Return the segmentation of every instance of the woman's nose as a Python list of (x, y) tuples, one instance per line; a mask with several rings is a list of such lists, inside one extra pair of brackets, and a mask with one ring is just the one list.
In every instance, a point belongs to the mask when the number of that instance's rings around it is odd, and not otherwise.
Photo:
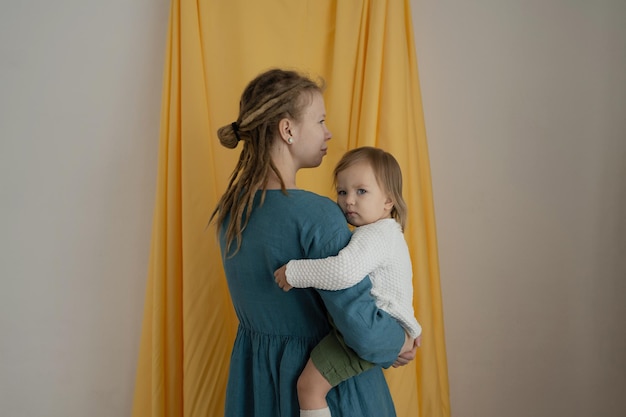
[(326, 126), (325, 139), (326, 141), (330, 140), (332, 138), (332, 134), (328, 128)]

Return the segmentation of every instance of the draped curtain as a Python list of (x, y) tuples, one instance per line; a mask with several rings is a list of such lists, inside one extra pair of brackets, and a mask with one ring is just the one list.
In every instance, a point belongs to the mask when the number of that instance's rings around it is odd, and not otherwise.
[(157, 189), (142, 331), (132, 417), (222, 416), (230, 353), (237, 325), (223, 274), (214, 227), (207, 227), (208, 219), (227, 182), (240, 151), (222, 148), (216, 136), (217, 128), (236, 120), (239, 97), (245, 85), (260, 72), (273, 67), (292, 69), (326, 80), (327, 123), (333, 135), (327, 156), (320, 168), (300, 171), (298, 186), (333, 198), (331, 170), (345, 151), (363, 145), (377, 146), (391, 152), (402, 166), (409, 219), (405, 234), (413, 260), (416, 316), (423, 326), (423, 342), (416, 359), (409, 366), (385, 371), (399, 417), (445, 417), (450, 415), (446, 356), (430, 170), (421, 102), (409, 0), (172, 0), (163, 87)]

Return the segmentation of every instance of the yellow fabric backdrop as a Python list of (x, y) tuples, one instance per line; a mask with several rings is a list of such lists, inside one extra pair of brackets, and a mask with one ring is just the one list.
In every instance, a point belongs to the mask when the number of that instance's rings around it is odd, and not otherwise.
[(363, 145), (378, 146), (394, 154), (402, 166), (410, 218), (405, 234), (413, 257), (416, 314), (424, 329), (422, 346), (415, 361), (405, 367), (386, 371), (399, 417), (445, 417), (450, 415), (446, 356), (430, 173), (409, 4), (408, 0), (212, 0), (196, 1), (172, 0), (163, 89), (157, 192), (143, 324), (133, 408), (133, 417), (222, 416), (230, 352), (237, 324), (225, 283), (213, 227), (206, 229), (208, 219), (240, 152), (222, 148), (216, 137), (217, 128), (236, 119), (239, 95), (248, 81), (270, 67), (292, 68), (326, 80), (327, 123), (334, 135), (322, 167), (301, 173), (298, 186), (332, 197), (331, 169), (346, 150)]

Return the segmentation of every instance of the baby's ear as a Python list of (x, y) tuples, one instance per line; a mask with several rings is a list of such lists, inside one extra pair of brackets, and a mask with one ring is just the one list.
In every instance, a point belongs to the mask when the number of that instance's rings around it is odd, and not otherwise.
[(385, 202), (385, 210), (391, 211), (393, 208), (394, 204), (392, 199), (388, 197)]

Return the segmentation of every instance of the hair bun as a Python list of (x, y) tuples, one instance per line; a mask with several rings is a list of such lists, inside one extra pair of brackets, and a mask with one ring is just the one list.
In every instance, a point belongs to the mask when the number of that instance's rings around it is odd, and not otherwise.
[(225, 147), (231, 149), (236, 148), (239, 140), (239, 134), (235, 130), (233, 124), (229, 124), (222, 127), (218, 129), (217, 134), (221, 144)]

